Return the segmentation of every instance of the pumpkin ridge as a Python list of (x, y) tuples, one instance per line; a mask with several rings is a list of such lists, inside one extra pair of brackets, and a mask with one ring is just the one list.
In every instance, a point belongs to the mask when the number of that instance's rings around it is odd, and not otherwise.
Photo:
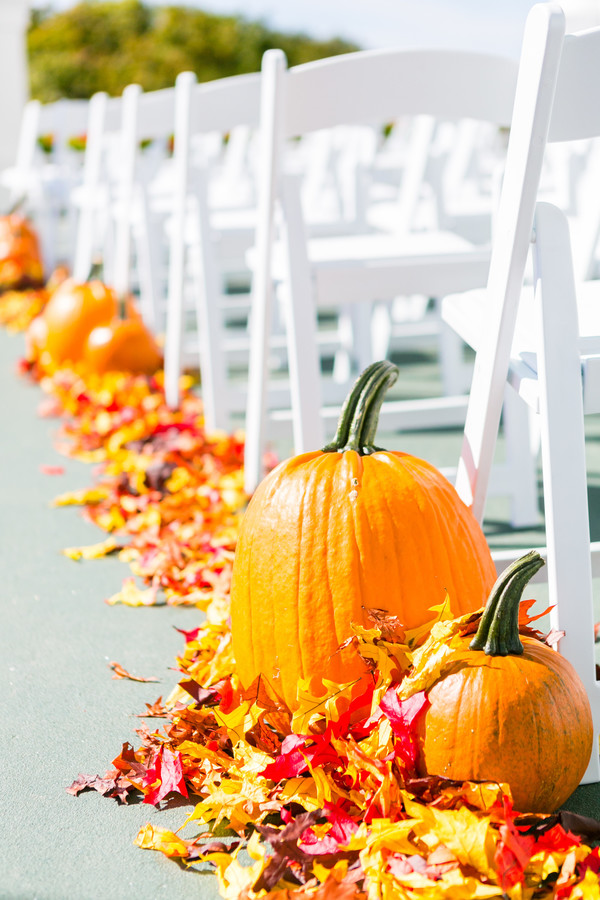
[[(416, 521), (413, 516), (411, 540), (418, 545), (421, 558), (426, 547), (428, 556), (427, 565), (423, 568), (437, 574), (432, 581), (440, 585), (439, 596), (432, 596), (429, 600), (428, 609), (443, 602), (445, 594), (450, 592), (450, 585), (438, 582), (437, 576), (440, 566), (440, 561), (444, 561), (447, 570), (454, 581), (450, 555), (447, 548), (445, 520), (439, 508), (440, 491), (437, 483), (433, 485), (435, 492), (435, 502), (431, 502), (430, 484), (424, 485), (423, 480), (429, 481), (428, 465), (423, 466), (421, 460), (417, 463), (415, 458), (402, 458), (392, 457), (393, 465), (401, 468), (404, 474), (417, 487), (418, 493), (412, 487), (411, 492), (412, 503), (419, 507), (421, 514)], [(419, 539), (415, 541), (416, 523), (419, 528)], [(413, 598), (409, 597), (405, 600), (412, 605)], [(420, 591), (424, 590), (421, 582)], [(425, 497), (425, 503), (421, 502)]]
[[(325, 541), (326, 551), (321, 573), (327, 593), (327, 600), (325, 604), (332, 631), (335, 636), (334, 642), (338, 647), (342, 642), (338, 634), (338, 627), (335, 618), (335, 605), (334, 586), (331, 578), (330, 567), (331, 558), (329, 553), (330, 541), (330, 527), (333, 527), (335, 535), (335, 522), (331, 515), (332, 497), (334, 490), (335, 474), (333, 478), (324, 480), (326, 495), (324, 504), (323, 529), (323, 536)], [(330, 466), (330, 458), (324, 457), (323, 469)], [(331, 662), (333, 654), (330, 654), (327, 662)]]
[[(299, 596), (305, 601), (304, 595), (305, 591), (302, 574), (305, 555), (302, 549), (303, 540), (305, 533), (305, 526), (313, 523), (306, 523), (303, 513), (306, 506), (312, 507), (313, 494), (317, 492), (321, 481), (321, 470), (330, 468), (330, 458), (324, 455), (316, 458), (315, 465), (311, 466), (309, 475), (302, 493), (302, 498), (296, 544), (296, 576), (299, 589)], [(315, 651), (310, 641), (304, 641), (305, 622), (307, 618), (312, 624), (312, 596), (309, 598), (311, 609), (306, 616), (305, 602), (299, 603), (296, 618), (297, 628), (296, 639), (299, 650), (301, 675), (302, 678), (310, 677), (314, 674), (310, 669), (306, 656), (307, 652), (312, 655)], [(327, 610), (331, 610), (333, 605), (331, 602), (325, 604), (321, 602), (320, 607), (325, 606)], [(334, 627), (335, 634), (335, 622), (330, 618), (330, 622)], [(323, 610), (319, 608), (319, 615), (322, 615)], [(319, 567), (321, 575), (323, 567)]]
[[(240, 621), (244, 623), (246, 638), (244, 645), (245, 652), (251, 655), (253, 668), (256, 662), (254, 627), (254, 620), (252, 614), (252, 581), (251, 577), (254, 542), (254, 538), (257, 528), (257, 518), (254, 513), (254, 509), (247, 509), (247, 522), (251, 523), (249, 531), (251, 539), (247, 541), (247, 547), (240, 542), (236, 551), (239, 577), (239, 569), (242, 557), (242, 551), (244, 551), (242, 579), (245, 588), (241, 596), (243, 600), (243, 609), (239, 614)], [(240, 596), (238, 591), (238, 605), (240, 602)], [(239, 633), (236, 628), (235, 635)], [(239, 667), (240, 661), (236, 660)], [(235, 642), (240, 644), (239, 639)]]
[[(365, 595), (365, 579), (357, 535), (359, 503), (352, 503), (351, 510), (351, 515), (346, 522), (346, 538), (352, 541), (355, 549), (355, 557), (360, 585), (360, 596), (364, 601)], [(347, 633), (341, 635), (339, 624), (336, 620), (335, 610), (336, 606), (330, 574), (330, 557), (328, 552), (327, 564), (325, 568), (330, 597), (335, 601), (332, 603), (333, 625), (338, 647), (351, 635)], [(360, 478), (363, 467), (361, 455), (354, 451), (344, 451), (339, 460), (340, 467), (351, 469), (355, 461), (359, 470), (356, 477)], [(336, 533), (336, 521), (331, 515), (331, 506), (328, 504), (328, 523), (327, 534), (329, 550), (329, 541), (330, 525), (332, 526), (334, 539), (340, 539), (339, 531)], [(364, 615), (361, 607), (360, 614), (357, 618), (352, 612), (350, 617), (352, 625), (358, 619), (358, 623), (362, 623)], [(337, 484), (336, 479), (331, 479), (329, 486), (330, 497)], [(339, 479), (346, 479), (347, 475), (336, 467), (336, 474)]]
[(245, 651), (250, 653), (252, 661), (252, 668), (254, 669), (256, 665), (254, 626), (254, 619), (252, 613), (252, 581), (251, 577), (252, 567), (252, 560), (255, 543), (254, 538), (257, 528), (257, 518), (252, 512), (252, 526), (250, 530), (250, 538), (248, 541), (248, 547), (245, 558), (245, 569), (244, 574), (247, 587), (245, 594), (245, 600), (242, 620), (246, 617), (247, 625), (247, 630), (250, 636), (250, 640), (246, 642)]
[[(442, 487), (438, 482), (437, 502), (431, 505), (431, 514), (435, 522), (437, 534), (436, 546), (443, 552), (449, 577), (450, 583), (443, 586), (448, 596), (451, 610), (455, 616), (463, 613), (461, 597), (464, 591), (464, 574), (462, 564), (456, 552), (450, 553), (448, 543), (448, 533), (452, 532), (453, 542), (460, 536), (462, 547), (466, 544), (472, 552), (472, 541), (465, 541), (465, 532), (462, 521), (455, 511), (456, 505), (455, 499), (452, 505), (448, 504), (448, 494), (445, 483)], [(455, 521), (451, 522), (449, 514), (454, 514)], [(430, 475), (426, 472), (428, 480)], [(424, 485), (422, 490), (426, 491)]]
[[(299, 521), (299, 529), (294, 536), (296, 564), (295, 576), (298, 596), (301, 597), (301, 581), (300, 577), (302, 558), (301, 548), (304, 529), (304, 518), (302, 514), (304, 510), (307, 490), (306, 485), (301, 494)], [(296, 608), (295, 625), (295, 633), (293, 646), (297, 648), (298, 653), (301, 677), (305, 678), (305, 666), (300, 621), (300, 611), (301, 605), (299, 602)], [(276, 620), (274, 604), (271, 604), (271, 621), (273, 625), (273, 643), (279, 670), (280, 652), (280, 647), (277, 639), (278, 633), (274, 626)], [(292, 687), (293, 693), (297, 692), (298, 683)], [(287, 685), (283, 685), (284, 693), (287, 693)], [(272, 598), (273, 594), (269, 590), (269, 597)], [(285, 649), (289, 651), (287, 640)]]
[[(387, 470), (376, 464), (382, 461), (380, 457), (374, 457), (371, 468), (373, 476), (379, 488), (379, 496), (383, 498), (387, 515), (388, 521), (397, 525), (391, 505), (387, 485)], [(393, 551), (395, 559), (404, 561), (407, 555), (413, 556), (415, 552), (411, 531), (407, 532), (413, 545), (409, 554), (407, 554), (407, 543), (403, 543), (402, 538), (406, 538), (406, 524), (404, 520), (401, 524), (402, 532), (398, 526), (391, 529), (393, 537)], [(402, 590), (402, 585), (407, 582), (405, 578), (400, 577), (398, 586), (396, 590), (401, 609), (400, 616), (403, 625), (413, 624), (406, 621), (406, 615), (405, 608), (411, 600), (407, 601), (406, 592)], [(387, 456), (382, 459), (386, 466), (394, 467), (404, 479), (407, 470), (403, 464), (398, 465), (395, 457)], [(404, 570), (406, 562), (399, 569)], [(384, 482), (384, 472), (386, 477)]]

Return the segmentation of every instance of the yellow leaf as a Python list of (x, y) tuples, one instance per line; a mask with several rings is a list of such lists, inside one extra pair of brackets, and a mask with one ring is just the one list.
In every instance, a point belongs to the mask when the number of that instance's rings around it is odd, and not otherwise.
[(63, 549), (62, 553), (71, 559), (76, 560), (83, 559), (88, 560), (101, 558), (117, 550), (121, 549), (121, 545), (113, 538), (109, 538), (104, 541), (91, 545), (67, 548)]
[(213, 709), (213, 714), (218, 723), (227, 729), (235, 743), (238, 741), (244, 741), (245, 735), (256, 723), (260, 710), (255, 709), (253, 714), (249, 701), (244, 701), (230, 712), (226, 714), (222, 712), (217, 708)]
[(329, 868), (317, 862), (313, 863), (313, 873), (320, 883), (324, 883), (330, 878), (339, 883), (345, 878), (348, 870), (348, 860), (338, 860), (333, 867)]
[(495, 845), (495, 837), (491, 830), (491, 823), (489, 817), (480, 817), (463, 805), (455, 810), (442, 810), (414, 802), (405, 795), (404, 801), (406, 812), (421, 821), (415, 825), (415, 835), (425, 841), (430, 847), (435, 846), (434, 841), (445, 846), (458, 860), (461, 864), (470, 866), (486, 876), (494, 876), (494, 871), (491, 862)]
[(592, 869), (587, 869), (583, 880), (578, 884), (574, 886), (570, 895), (570, 900), (600, 900), (600, 890), (598, 876), (593, 873)]
[(140, 589), (133, 578), (126, 578), (123, 582), (122, 590), (111, 596), (105, 601), (110, 605), (121, 604), (134, 607), (155, 605), (157, 601), (157, 593), (156, 588)]
[(209, 860), (216, 865), (216, 872), (219, 885), (219, 894), (226, 900), (238, 900), (242, 896), (246, 896), (259, 877), (265, 866), (265, 849), (259, 845), (260, 835), (256, 831), (251, 837), (246, 848), (250, 857), (256, 860), (253, 865), (246, 867), (242, 866), (237, 858), (238, 852), (237, 850), (230, 854), (222, 852), (205, 854), (203, 858)]
[(108, 489), (97, 488), (87, 489), (63, 493), (54, 498), (51, 505), (59, 507), (71, 505), (95, 505), (107, 498), (109, 493)]
[(183, 467), (176, 467), (172, 472), (165, 486), (170, 493), (175, 494), (191, 482), (191, 476), (187, 469)]
[(317, 794), (317, 803), (322, 807), (327, 802), (335, 802), (332, 788), (332, 784), (326, 773), (319, 767), (313, 767), (308, 761), (309, 770), (315, 783)]
[(435, 883), (436, 893), (432, 892), (431, 896), (432, 900), (443, 897), (452, 900), (487, 900), (487, 898), (505, 896), (498, 885), (483, 882), (472, 876), (465, 876), (460, 870), (456, 869), (444, 874), (442, 878)]
[(411, 855), (415, 853), (416, 849), (414, 841), (409, 837), (413, 831), (415, 820), (411, 819), (404, 820), (394, 823), (388, 818), (379, 818), (372, 821), (368, 827), (362, 822), (359, 828), (351, 837), (347, 844), (347, 848), (351, 850), (368, 850), (367, 855), (385, 849), (391, 852), (396, 852)]
[(179, 857), (184, 858), (188, 855), (188, 851), (186, 843), (170, 830), (147, 823), (139, 832), (134, 840), (135, 845), (143, 849), (150, 849), (159, 851), (170, 857)]
[(413, 656), (413, 671), (403, 680), (398, 692), (399, 699), (407, 699), (415, 693), (422, 690), (427, 690), (442, 676), (448, 656), (452, 655), (453, 664), (463, 658), (468, 658), (468, 651), (459, 654), (456, 649), (461, 644), (460, 633), (466, 623), (480, 613), (472, 613), (451, 621), (441, 620), (434, 624), (429, 637), (422, 646), (417, 649)]
[(306, 811), (313, 811), (321, 808), (321, 804), (318, 799), (317, 787), (313, 779), (309, 778), (296, 777), (287, 779), (283, 788), (278, 791), (276, 795), (282, 805), (295, 802), (302, 806)]
[(337, 705), (340, 700), (350, 701), (356, 681), (341, 685), (323, 678), (324, 693), (316, 696), (312, 691), (310, 685), (310, 679), (300, 679), (298, 683), (297, 698), (300, 704), (293, 716), (291, 726), (293, 732), (297, 734), (305, 734), (309, 732), (312, 723), (320, 719), (325, 718), (330, 721), (337, 721), (340, 716)]

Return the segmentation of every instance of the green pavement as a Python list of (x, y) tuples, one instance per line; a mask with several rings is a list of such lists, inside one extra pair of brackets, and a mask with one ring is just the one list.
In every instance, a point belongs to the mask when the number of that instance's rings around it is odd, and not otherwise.
[[(132, 844), (136, 833), (147, 822), (175, 829), (183, 823), (187, 810), (179, 808), (158, 811), (146, 804), (122, 806), (91, 791), (74, 798), (64, 790), (80, 772), (103, 775), (125, 740), (137, 744), (138, 713), (177, 683), (177, 675), (171, 668), (185, 641), (175, 628), (191, 629), (201, 620), (198, 610), (166, 607), (146, 608), (109, 607), (103, 600), (118, 590), (129, 567), (114, 558), (76, 563), (61, 554), (61, 548), (102, 541), (103, 533), (83, 520), (79, 508), (51, 508), (51, 498), (62, 492), (92, 484), (92, 467), (59, 456), (52, 446), (58, 422), (37, 417), (36, 411), (43, 393), (13, 372), (22, 349), (22, 339), (0, 332), (0, 417), (2, 432), (0, 443), (0, 722), (0, 833), (0, 900), (181, 900), (218, 897), (216, 879), (211, 875), (185, 871), (158, 853), (141, 850)], [(108, 664), (114, 660), (136, 675), (159, 677), (160, 684), (113, 680)], [(65, 475), (51, 476), (41, 473), (40, 465), (65, 465)]]
[[(117, 590), (130, 570), (114, 558), (75, 563), (60, 553), (64, 547), (93, 543), (104, 538), (97, 528), (83, 519), (78, 508), (51, 508), (51, 499), (58, 493), (92, 484), (92, 467), (59, 456), (52, 446), (58, 423), (36, 415), (42, 392), (14, 372), (23, 347), (22, 339), (0, 331), (0, 418), (3, 436), (0, 440), (0, 659), (2, 678), (0, 685), (1, 752), (0, 763), (0, 900), (180, 900), (218, 897), (215, 877), (206, 873), (186, 871), (160, 854), (135, 848), (133, 838), (146, 822), (177, 829), (187, 812), (182, 806), (159, 811), (144, 803), (122, 806), (91, 791), (74, 798), (64, 790), (79, 773), (103, 774), (126, 740), (136, 744), (137, 713), (176, 684), (178, 674), (170, 669), (184, 641), (174, 628), (191, 629), (202, 615), (193, 609), (109, 607), (103, 600)], [(392, 443), (436, 462), (452, 462), (460, 439), (454, 432), (389, 437)], [(506, 526), (506, 511), (500, 502), (490, 508), (489, 538), (498, 545), (516, 537), (523, 548), (541, 543), (541, 530), (511, 535)], [(568, 805), (573, 810), (600, 818), (600, 788), (580, 787)], [(108, 663), (113, 659), (135, 674), (160, 678), (159, 684), (114, 680)], [(590, 459), (595, 471), (600, 473), (600, 444), (592, 422)], [(43, 465), (64, 465), (65, 473), (54, 477), (40, 471)], [(408, 378), (420, 378), (418, 361), (406, 370)]]

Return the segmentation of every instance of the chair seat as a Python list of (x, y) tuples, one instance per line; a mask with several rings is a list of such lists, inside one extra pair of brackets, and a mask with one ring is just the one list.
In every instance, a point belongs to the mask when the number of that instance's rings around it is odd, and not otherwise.
[[(522, 291), (511, 350), (511, 367), (509, 380), (525, 401), (537, 411), (538, 402), (537, 387), (537, 357), (534, 337), (538, 333), (533, 288), (527, 285)], [(590, 379), (585, 377), (586, 371), (599, 363), (594, 357), (600, 357), (600, 280), (591, 280), (580, 283), (577, 288), (579, 331), (579, 347), (582, 354), (582, 366), (584, 378), (584, 405), (586, 413), (600, 412), (600, 401), (591, 390)], [(442, 318), (474, 351), (478, 350), (487, 316), (487, 300), (485, 288), (445, 297), (442, 303)]]
[[(490, 252), (488, 247), (476, 248), (458, 235), (436, 232), (402, 234), (371, 234), (341, 236), (308, 240), (308, 251), (317, 302), (321, 304), (325, 300), (330, 305), (334, 297), (340, 304), (364, 300), (389, 299), (396, 296), (418, 294), (434, 297), (453, 291), (468, 290), (485, 284), (489, 268)], [(286, 264), (282, 245), (278, 243), (274, 249), (274, 277), (279, 280), (286, 278)]]

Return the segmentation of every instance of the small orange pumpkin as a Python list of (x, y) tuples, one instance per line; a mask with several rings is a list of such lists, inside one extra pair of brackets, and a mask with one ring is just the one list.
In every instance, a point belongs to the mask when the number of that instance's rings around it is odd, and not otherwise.
[(502, 573), (493, 588), (474, 639), (461, 638), (445, 662), (441, 675), (428, 692), (429, 707), (419, 721), (420, 772), (462, 781), (491, 781), (509, 784), (515, 806), (521, 812), (550, 813), (563, 804), (576, 788), (585, 772), (592, 752), (593, 728), (590, 706), (583, 684), (571, 664), (557, 652), (534, 638), (518, 634), (518, 607), (526, 583), (544, 562), (533, 550)]
[(46, 345), (48, 334), (46, 322), (42, 313), (31, 321), (25, 333), (25, 358), (30, 361), (38, 360)]
[(260, 484), (250, 502), (240, 528), (233, 569), (231, 607), (233, 647), (241, 683), (247, 688), (259, 674), (268, 679), (290, 708), (296, 709), (298, 680), (315, 676), (345, 683), (364, 675), (367, 667), (353, 648), (337, 649), (351, 634), (351, 623), (368, 625), (364, 608), (386, 608), (410, 629), (432, 619), (431, 607), (443, 602), (447, 594), (458, 599), (456, 614), (480, 609), (495, 579), (495, 566), (479, 524), (451, 485), (432, 465), (411, 455), (378, 449), (374, 443), (379, 411), (385, 391), (397, 380), (398, 369), (386, 361), (373, 364), (362, 373), (343, 407), (335, 440), (322, 450), (306, 453), (281, 463)]
[(44, 282), (44, 272), (38, 236), (28, 219), (18, 212), (13, 212), (0, 217), (0, 290), (14, 289), (37, 288), (42, 286)]
[(144, 324), (139, 315), (124, 319), (115, 319), (109, 324), (96, 327), (89, 333), (83, 350), (82, 361), (87, 371), (101, 374), (112, 370), (125, 371), (134, 374), (143, 374), (152, 375), (161, 367), (162, 357), (157, 343)]
[(77, 363), (82, 357), (86, 340), (91, 330), (97, 326), (108, 323), (117, 315), (118, 305), (116, 293), (101, 281), (96, 279), (80, 283), (71, 278), (62, 282), (50, 298), (42, 314), (46, 324), (47, 334), (45, 349), (49, 354), (55, 364)]

